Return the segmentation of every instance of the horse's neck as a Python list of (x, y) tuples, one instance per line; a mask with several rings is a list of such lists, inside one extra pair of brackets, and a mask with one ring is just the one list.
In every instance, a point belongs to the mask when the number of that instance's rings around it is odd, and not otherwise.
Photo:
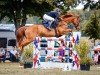
[(69, 18), (64, 20), (66, 23), (73, 22), (73, 19), (75, 18)]

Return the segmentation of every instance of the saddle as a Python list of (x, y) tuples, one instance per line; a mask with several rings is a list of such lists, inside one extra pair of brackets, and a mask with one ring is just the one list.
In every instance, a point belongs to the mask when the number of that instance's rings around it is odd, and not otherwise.
[[(44, 20), (42, 23), (43, 26), (49, 30), (51, 30), (47, 27), (49, 26), (49, 22)], [(57, 27), (57, 23), (54, 21), (51, 25), (50, 27), (51, 29), (55, 29)]]

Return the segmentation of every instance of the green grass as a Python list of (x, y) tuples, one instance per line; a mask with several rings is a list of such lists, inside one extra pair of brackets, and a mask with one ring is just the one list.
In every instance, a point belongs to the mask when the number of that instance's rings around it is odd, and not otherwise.
[(4, 63), (0, 63), (0, 75), (100, 75), (100, 68), (96, 68), (99, 67), (100, 67), (100, 65), (96, 66), (91, 66), (91, 70), (89, 71), (63, 71), (60, 69), (37, 69), (29, 68), (25, 69), (21, 67), (19, 67), (19, 63), (15, 63), (8, 62)]

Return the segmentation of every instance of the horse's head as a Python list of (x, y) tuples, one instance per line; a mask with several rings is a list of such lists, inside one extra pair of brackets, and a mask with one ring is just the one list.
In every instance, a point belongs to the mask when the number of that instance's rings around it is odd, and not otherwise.
[(72, 14), (64, 14), (66, 15), (62, 15), (60, 18), (60, 20), (64, 21), (68, 23), (68, 22), (73, 23), (76, 29), (79, 30), (80, 29), (79, 20), (80, 22), (79, 16), (76, 16)]
[(72, 22), (77, 30), (81, 29), (80, 28), (79, 22), (80, 22), (79, 16), (75, 16), (73, 20), (72, 21)]

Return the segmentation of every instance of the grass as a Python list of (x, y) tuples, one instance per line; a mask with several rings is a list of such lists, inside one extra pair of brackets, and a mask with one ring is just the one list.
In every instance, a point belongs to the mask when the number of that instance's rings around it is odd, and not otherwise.
[(100, 68), (96, 68), (99, 67), (100, 67), (100, 65), (95, 66), (91, 66), (91, 70), (89, 71), (63, 71), (60, 69), (37, 69), (29, 68), (25, 69), (21, 67), (19, 67), (19, 63), (15, 63), (7, 62), (5, 63), (0, 63), (0, 75), (99, 75), (100, 73)]

